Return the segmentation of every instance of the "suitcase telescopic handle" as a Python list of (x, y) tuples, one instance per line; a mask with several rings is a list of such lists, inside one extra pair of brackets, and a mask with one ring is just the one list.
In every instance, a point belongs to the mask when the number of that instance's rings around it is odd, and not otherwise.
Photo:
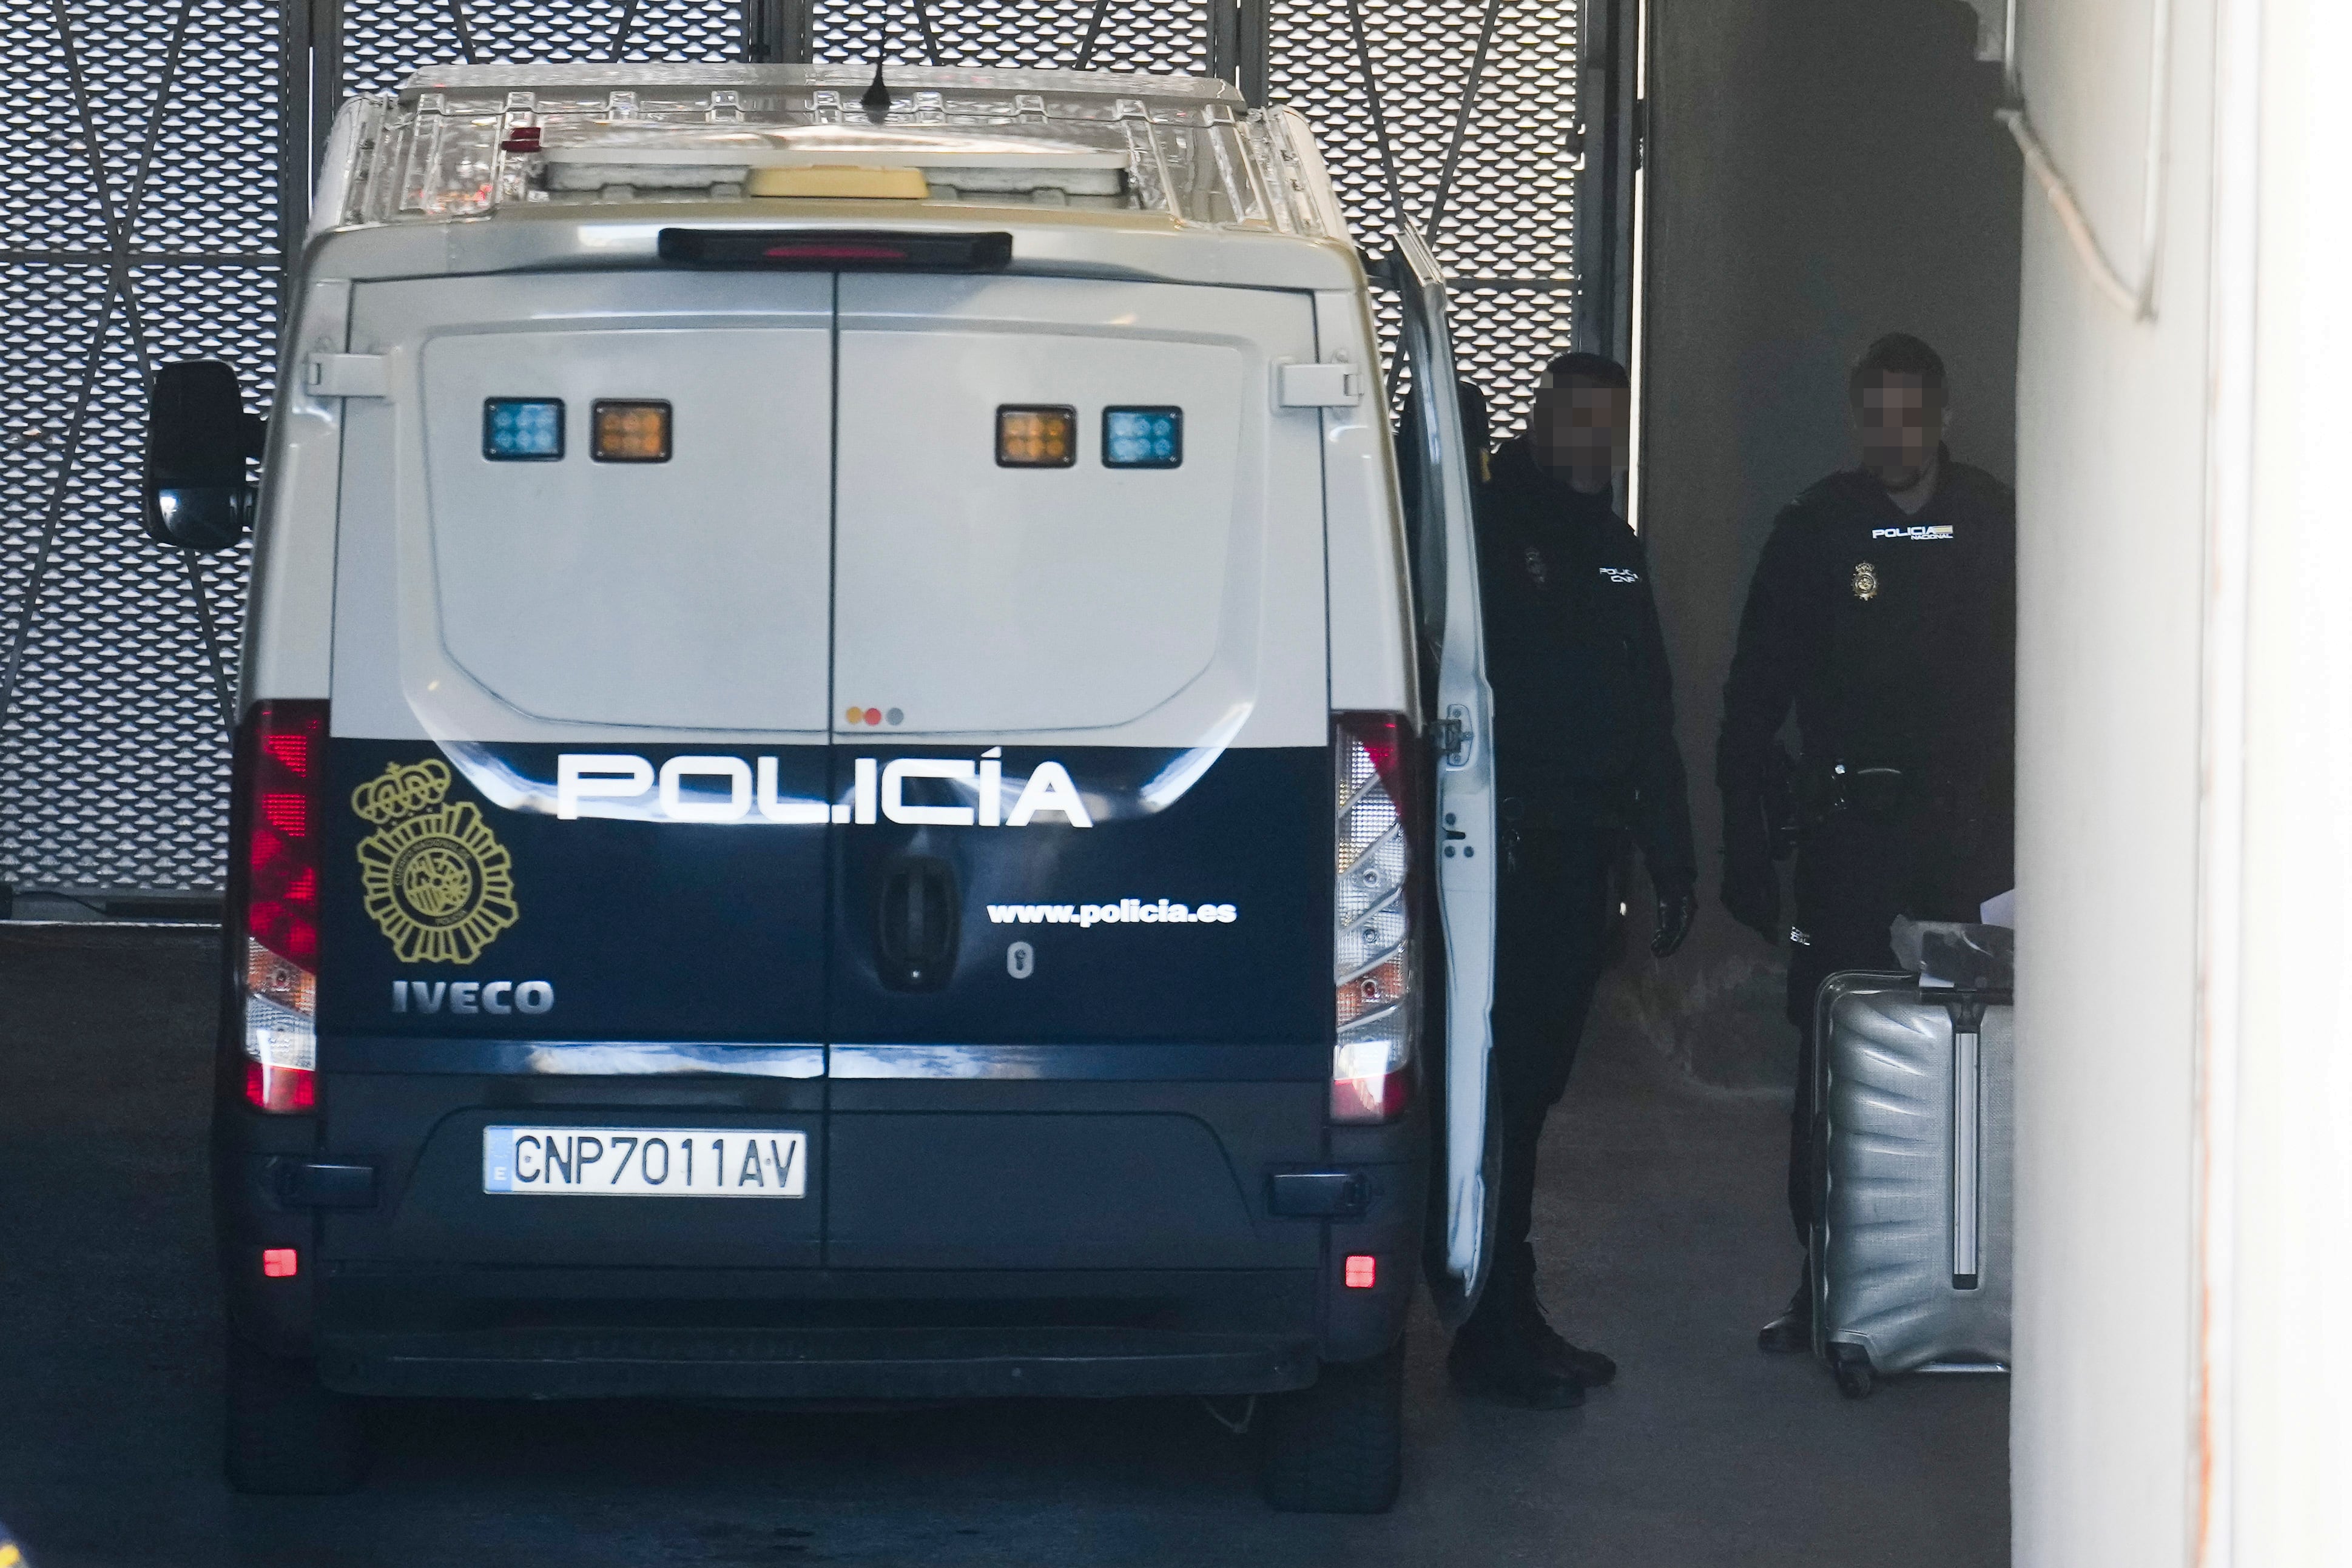
[(1979, 1287), (1981, 1272), (1982, 1111), (1981, 1028), (1987, 1007), (2009, 1001), (2008, 993), (1954, 989), (1937, 995), (1951, 1020), (1953, 1030), (1951, 1114), (1952, 1167), (1950, 1230), (1952, 1286), (1955, 1290), (1972, 1291)]

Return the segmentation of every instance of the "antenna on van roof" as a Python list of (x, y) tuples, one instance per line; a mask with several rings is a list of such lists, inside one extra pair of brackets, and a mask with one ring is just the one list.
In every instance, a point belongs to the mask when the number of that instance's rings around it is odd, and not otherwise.
[(884, 76), (884, 60), (877, 56), (874, 78), (859, 101), (870, 119), (877, 124), (886, 120), (891, 106), (891, 96)]

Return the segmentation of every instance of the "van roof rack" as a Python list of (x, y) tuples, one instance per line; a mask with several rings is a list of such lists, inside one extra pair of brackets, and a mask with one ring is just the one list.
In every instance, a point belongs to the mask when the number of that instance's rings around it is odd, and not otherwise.
[(630, 204), (755, 204), (803, 196), (1127, 212), (1149, 220), (1345, 239), (1325, 177), (1296, 115), (1251, 110), (1231, 83), (1216, 78), (1098, 71), (891, 67), (886, 112), (861, 104), (872, 83), (866, 66), (607, 64), (435, 66), (416, 72), (393, 95), (360, 101), (337, 138), (345, 162), (322, 182), (318, 229), (495, 217), (502, 212)]

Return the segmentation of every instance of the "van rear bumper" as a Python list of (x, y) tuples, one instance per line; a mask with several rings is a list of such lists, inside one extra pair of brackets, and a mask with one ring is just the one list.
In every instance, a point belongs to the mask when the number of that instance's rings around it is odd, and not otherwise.
[(1318, 1360), (1318, 1271), (1298, 1270), (987, 1271), (412, 1269), (331, 1262), (321, 1281), (313, 1349), (328, 1385), (351, 1393), (472, 1397), (626, 1397), (873, 1399), (1270, 1393), (1312, 1383)]
[(886, 1399), (1270, 1394), (1313, 1383), (1318, 1364), (1312, 1340), (1129, 1328), (938, 1330), (523, 1329), (431, 1333), (322, 1334), (318, 1366), (327, 1386), (355, 1395), (485, 1398), (671, 1398)]

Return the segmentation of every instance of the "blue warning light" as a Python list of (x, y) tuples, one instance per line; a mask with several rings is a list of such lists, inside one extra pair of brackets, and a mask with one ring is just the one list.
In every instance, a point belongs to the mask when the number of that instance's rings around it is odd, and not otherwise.
[(564, 454), (564, 405), (560, 399), (487, 399), (484, 405), (483, 455), (494, 461), (549, 461), (561, 459)]
[(1104, 465), (1116, 468), (1172, 468), (1180, 465), (1182, 458), (1182, 410), (1171, 407), (1107, 408), (1104, 418)]

